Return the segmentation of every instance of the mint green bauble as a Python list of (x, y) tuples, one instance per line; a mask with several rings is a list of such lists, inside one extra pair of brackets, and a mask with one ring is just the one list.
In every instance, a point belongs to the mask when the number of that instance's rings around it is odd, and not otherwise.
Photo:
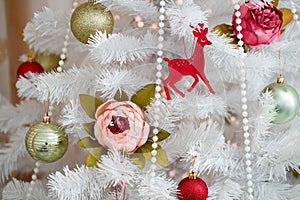
[(271, 92), (275, 103), (276, 105), (275, 110), (276, 108), (276, 114), (273, 123), (278, 124), (282, 124), (290, 121), (295, 118), (295, 117), (298, 113), (300, 108), (300, 102), (299, 95), (295, 89), (291, 86), (287, 84), (283, 83), (272, 83), (264, 88), (262, 92), (263, 93), (267, 92)]

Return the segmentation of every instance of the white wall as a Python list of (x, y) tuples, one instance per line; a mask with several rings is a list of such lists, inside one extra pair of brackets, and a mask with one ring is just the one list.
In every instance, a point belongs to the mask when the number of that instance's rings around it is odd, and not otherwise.
[(0, 94), (7, 98), (9, 101), (11, 96), (10, 89), (9, 68), (8, 61), (7, 41), (6, 32), (6, 25), (5, 10), (4, 1), (0, 0), (0, 47)]
[[(5, 39), (7, 46), (7, 50), (3, 50), (8, 53), (8, 55), (4, 62), (0, 62), (0, 93), (4, 95), (14, 103), (18, 102), (16, 87), (15, 89), (15, 84), (17, 80), (16, 76), (16, 72), (18, 67), (21, 63), (18, 59), (20, 55), (28, 53), (28, 49), (27, 45), (23, 41), (23, 30), (26, 24), (33, 16), (34, 12), (41, 11), (43, 6), (55, 9), (55, 10), (60, 9), (69, 11), (72, 6), (72, 0), (8, 0), (0, 0), (0, 41)], [(0, 45), (0, 58), (2, 50)]]

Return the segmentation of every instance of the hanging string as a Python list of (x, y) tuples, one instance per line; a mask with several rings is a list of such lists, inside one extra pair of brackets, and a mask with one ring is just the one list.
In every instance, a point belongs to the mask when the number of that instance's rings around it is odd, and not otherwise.
[(279, 63), (280, 67), (281, 65), (281, 71), (280, 69), (281, 73), (282, 77), (283, 76), (285, 72), (286, 63), (286, 59), (284, 59), (283, 65), (281, 62), (282, 58), (281, 60), (281, 49), (279, 49), (278, 55)]

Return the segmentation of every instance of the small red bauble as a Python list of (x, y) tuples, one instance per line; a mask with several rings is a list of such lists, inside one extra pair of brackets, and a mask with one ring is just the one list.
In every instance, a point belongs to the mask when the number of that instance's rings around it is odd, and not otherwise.
[(28, 57), (28, 61), (21, 64), (18, 69), (17, 72), (17, 77), (23, 76), (23, 77), (27, 78), (25, 74), (28, 72), (37, 73), (43, 73), (44, 71), (43, 67), (38, 63), (34, 61), (32, 57)]
[(205, 182), (201, 179), (197, 177), (196, 179), (190, 179), (189, 177), (185, 177), (178, 185), (178, 189), (179, 191), (177, 195), (177, 196), (179, 200), (206, 200), (208, 196), (208, 188)]

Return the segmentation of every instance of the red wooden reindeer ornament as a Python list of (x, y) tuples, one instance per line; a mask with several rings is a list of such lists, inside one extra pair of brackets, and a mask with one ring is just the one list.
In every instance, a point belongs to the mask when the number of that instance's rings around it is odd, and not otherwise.
[(169, 75), (163, 82), (165, 92), (168, 100), (171, 99), (169, 90), (168, 86), (174, 89), (174, 91), (183, 97), (185, 96), (184, 93), (179, 90), (174, 84), (181, 80), (183, 76), (191, 76), (195, 79), (192, 85), (188, 90), (188, 93), (192, 91), (199, 81), (198, 75), (208, 88), (211, 93), (215, 95), (215, 91), (212, 88), (208, 80), (205, 75), (204, 68), (205, 64), (204, 55), (204, 46), (213, 44), (208, 40), (206, 36), (208, 32), (208, 28), (204, 28), (204, 24), (198, 24), (199, 27), (190, 26), (193, 30), (194, 39), (196, 40), (196, 45), (195, 45), (193, 53), (191, 57), (187, 59), (175, 59), (171, 60), (167, 58), (163, 58), (168, 64), (169, 71)]

